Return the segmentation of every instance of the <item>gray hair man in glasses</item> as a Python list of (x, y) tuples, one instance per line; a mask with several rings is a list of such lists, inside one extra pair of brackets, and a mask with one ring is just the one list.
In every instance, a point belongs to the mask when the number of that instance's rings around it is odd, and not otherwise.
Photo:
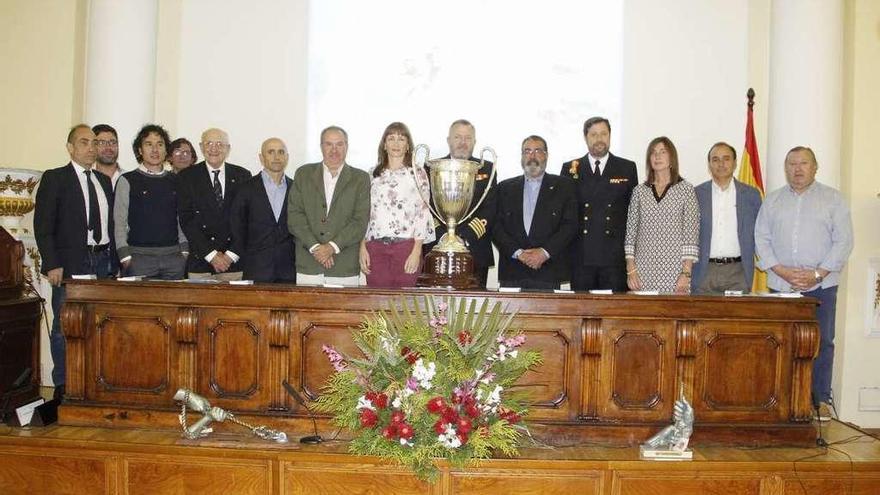
[(190, 278), (225, 280), (241, 280), (242, 272), (238, 262), (241, 254), (231, 250), (232, 238), (230, 227), (230, 217), (231, 205), (240, 187), (251, 178), (251, 173), (243, 167), (225, 162), (230, 150), (228, 134), (221, 129), (211, 128), (203, 132), (200, 143), (204, 161), (180, 171), (178, 186), (178, 213), (180, 225), (189, 243), (190, 252), (187, 265)]

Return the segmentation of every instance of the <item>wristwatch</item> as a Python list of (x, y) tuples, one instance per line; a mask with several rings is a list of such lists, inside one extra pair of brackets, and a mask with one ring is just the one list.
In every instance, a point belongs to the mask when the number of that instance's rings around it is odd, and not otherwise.
[(820, 275), (819, 271), (818, 270), (814, 270), (814, 276), (816, 283), (820, 283), (823, 281), (824, 277)]

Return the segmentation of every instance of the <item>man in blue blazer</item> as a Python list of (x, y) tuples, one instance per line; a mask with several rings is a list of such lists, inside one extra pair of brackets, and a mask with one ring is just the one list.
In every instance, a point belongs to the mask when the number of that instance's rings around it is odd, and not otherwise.
[(755, 253), (754, 226), (761, 204), (761, 195), (757, 189), (733, 179), (733, 174), (736, 167), (736, 150), (724, 141), (712, 145), (708, 154), (708, 166), (712, 179), (697, 186), (695, 190), (700, 209), (699, 261), (693, 266), (692, 293), (699, 294), (723, 293), (727, 290), (751, 291), (754, 273)]
[(52, 373), (56, 399), (64, 395), (66, 350), (65, 339), (61, 329), (61, 309), (66, 295), (62, 281), (76, 275), (89, 275), (104, 279), (116, 274), (116, 260), (115, 243), (113, 237), (113, 194), (110, 178), (100, 173), (95, 173), (94, 165), (97, 155), (96, 136), (89, 126), (80, 124), (71, 129), (66, 142), (71, 161), (64, 166), (46, 171), (42, 177), (36, 194), (34, 220), (35, 239), (42, 258), (41, 272), (46, 275), (52, 287), (52, 303), (53, 317), (50, 345), (54, 366)]
[(269, 138), (263, 142), (259, 156), (263, 170), (243, 184), (233, 202), (230, 217), (230, 227), (232, 235), (231, 251), (241, 254), (244, 279), (267, 283), (295, 283), (294, 250), (294, 240), (288, 229), (287, 220), (287, 197), (293, 181), (284, 173), (288, 163), (289, 157), (285, 143), (280, 138)]

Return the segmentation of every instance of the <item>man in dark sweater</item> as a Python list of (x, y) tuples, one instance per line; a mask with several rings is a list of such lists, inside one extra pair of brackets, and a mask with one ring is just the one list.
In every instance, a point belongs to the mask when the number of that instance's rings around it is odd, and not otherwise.
[(188, 253), (188, 244), (178, 223), (177, 212), (177, 175), (165, 170), (164, 165), (170, 145), (170, 139), (167, 133), (161, 126), (150, 124), (141, 129), (133, 143), (134, 154), (140, 165), (136, 170), (123, 174), (117, 183), (117, 200), (114, 205), (115, 237), (120, 261), (124, 275), (174, 280), (183, 279), (185, 272), (185, 264)]

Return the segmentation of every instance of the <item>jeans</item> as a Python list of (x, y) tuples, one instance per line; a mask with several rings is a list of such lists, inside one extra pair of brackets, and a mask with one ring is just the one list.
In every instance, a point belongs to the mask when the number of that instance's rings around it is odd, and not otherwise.
[(802, 294), (806, 296), (813, 297), (820, 301), (817, 311), (817, 317), (820, 335), (819, 353), (813, 364), (812, 383), (812, 400), (815, 406), (822, 402), (830, 402), (834, 351), (835, 323), (837, 290), (837, 286), (824, 289), (820, 288)]
[[(65, 299), (66, 291), (63, 284), (57, 287), (52, 286), (52, 301), (53, 319), (50, 337), (50, 348), (54, 366), (52, 373), (53, 384), (57, 387), (66, 383), (66, 348), (65, 339), (61, 327), (61, 312)], [(88, 274), (95, 275), (99, 278), (108, 278), (112, 275), (111, 270), (111, 257), (110, 248), (96, 253), (88, 252), (83, 260), (79, 270), (74, 274)], [(73, 275), (65, 273), (65, 278)]]

